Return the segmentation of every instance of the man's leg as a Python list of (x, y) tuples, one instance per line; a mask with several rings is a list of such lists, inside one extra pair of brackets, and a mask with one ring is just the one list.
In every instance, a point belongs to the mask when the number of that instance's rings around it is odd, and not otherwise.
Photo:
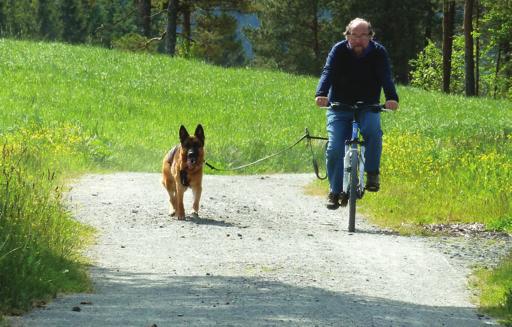
[(365, 141), (366, 148), (365, 155), (365, 170), (367, 173), (367, 181), (366, 189), (369, 191), (378, 191), (380, 186), (379, 177), (379, 173), (382, 148), (382, 137), (383, 133), (381, 127), (380, 113), (368, 111), (369, 112), (365, 112), (361, 120), (361, 133)]
[(327, 120), (328, 144), (326, 151), (326, 164), (327, 174), (329, 182), (330, 192), (327, 205), (328, 209), (336, 209), (338, 200), (343, 188), (343, 164), (345, 149), (345, 140), (350, 138), (351, 130), (352, 114), (349, 112), (339, 112), (328, 110), (327, 115)]

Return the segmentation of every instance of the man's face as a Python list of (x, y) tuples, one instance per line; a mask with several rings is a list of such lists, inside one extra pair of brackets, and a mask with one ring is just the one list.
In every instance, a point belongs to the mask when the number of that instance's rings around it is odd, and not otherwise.
[(368, 46), (370, 38), (369, 32), (368, 25), (364, 23), (360, 23), (353, 27), (351, 31), (350, 35), (346, 35), (351, 48), (355, 53), (356, 55), (360, 56)]

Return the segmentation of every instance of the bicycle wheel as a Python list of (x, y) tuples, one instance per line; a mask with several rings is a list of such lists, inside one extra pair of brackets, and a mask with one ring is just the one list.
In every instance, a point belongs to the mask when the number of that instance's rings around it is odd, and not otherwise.
[(349, 187), (349, 219), (348, 232), (355, 232), (355, 225), (356, 205), (356, 201), (358, 197), (358, 193), (357, 190), (359, 181), (358, 180), (358, 166), (359, 162), (358, 157), (358, 151), (352, 151), (351, 160), (351, 165)]

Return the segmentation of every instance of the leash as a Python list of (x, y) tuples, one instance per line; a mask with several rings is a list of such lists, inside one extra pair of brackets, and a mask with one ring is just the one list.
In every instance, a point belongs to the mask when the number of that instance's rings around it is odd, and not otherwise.
[(311, 136), (307, 128), (305, 130), (305, 134), (299, 138), (296, 142), (289, 146), (277, 152), (259, 159), (253, 162), (247, 164), (232, 168), (218, 168), (205, 161), (205, 165), (209, 167), (210, 169), (220, 171), (234, 171), (246, 168), (252, 166), (261, 162), (267, 160), (283, 153), (291, 149), (305, 139), (307, 139), (310, 150), (311, 151), (313, 167), (316, 175), (318, 179), (322, 180), (326, 179), (327, 175), (322, 177), (319, 174), (319, 170), (318, 163), (314, 154), (313, 148), (312, 147), (311, 140), (315, 139), (316, 140), (329, 140), (324, 137)]

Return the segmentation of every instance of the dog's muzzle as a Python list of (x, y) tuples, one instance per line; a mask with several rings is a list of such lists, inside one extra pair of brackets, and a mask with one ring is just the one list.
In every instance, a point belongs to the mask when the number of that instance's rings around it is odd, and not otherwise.
[(189, 149), (187, 152), (187, 164), (190, 165), (195, 165), (197, 162), (199, 153), (193, 149)]

